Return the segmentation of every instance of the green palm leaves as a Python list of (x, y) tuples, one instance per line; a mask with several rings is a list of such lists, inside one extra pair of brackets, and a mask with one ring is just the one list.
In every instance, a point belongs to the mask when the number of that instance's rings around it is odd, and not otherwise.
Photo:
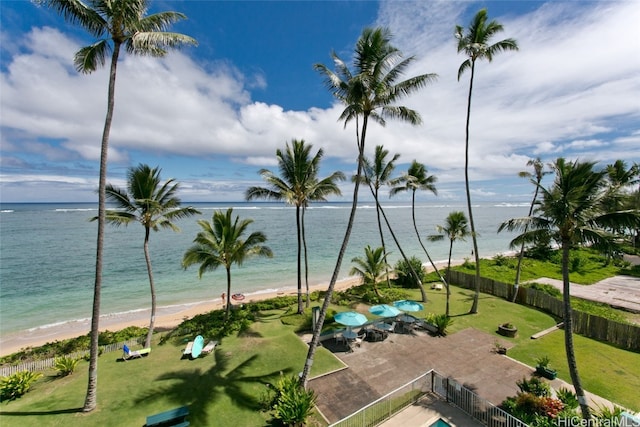
[(222, 266), (226, 269), (227, 281), (227, 289), (226, 318), (228, 319), (230, 310), (231, 282), (231, 268), (234, 263), (240, 266), (248, 259), (255, 256), (268, 257), (273, 257), (271, 249), (267, 246), (262, 245), (267, 239), (263, 232), (253, 232), (244, 238), (248, 228), (254, 220), (248, 219), (240, 220), (239, 215), (232, 219), (233, 209), (229, 208), (226, 212), (220, 211), (214, 212), (211, 222), (204, 220), (198, 220), (201, 230), (196, 236), (193, 244), (183, 255), (182, 265), (185, 269), (194, 264), (200, 264), (198, 272), (200, 278), (206, 271), (213, 271)]

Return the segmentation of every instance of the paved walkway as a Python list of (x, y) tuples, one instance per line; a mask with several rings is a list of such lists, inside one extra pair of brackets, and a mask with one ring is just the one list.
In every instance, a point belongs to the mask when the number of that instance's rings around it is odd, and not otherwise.
[[(496, 354), (493, 350), (497, 336), (470, 328), (442, 338), (434, 337), (419, 331), (415, 335), (403, 334), (392, 334), (383, 342), (365, 342), (352, 353), (345, 352), (343, 348), (336, 347), (333, 340), (322, 344), (333, 352), (349, 367), (309, 381), (309, 387), (316, 392), (318, 409), (331, 423), (336, 422), (432, 369), (459, 382), (497, 406), (507, 397), (514, 395), (519, 391), (515, 382), (531, 375), (534, 369), (506, 356)], [(556, 379), (550, 383), (556, 389), (569, 386), (561, 380)], [(421, 417), (430, 418), (429, 413), (424, 413)], [(502, 342), (508, 347), (513, 344)]]
[[(640, 313), (640, 278), (629, 276), (614, 276), (591, 285), (584, 285), (571, 283), (571, 287), (570, 292), (572, 296), (603, 303), (610, 305), (615, 308), (620, 308), (635, 312)], [(530, 281), (534, 282), (551, 285), (562, 291), (563, 285), (562, 280), (547, 278), (543, 277)]]

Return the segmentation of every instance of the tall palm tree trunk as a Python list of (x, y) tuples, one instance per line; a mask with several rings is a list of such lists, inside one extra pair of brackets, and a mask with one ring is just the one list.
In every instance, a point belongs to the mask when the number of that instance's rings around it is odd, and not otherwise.
[(230, 266), (226, 266), (227, 287), (226, 298), (227, 300), (225, 314), (225, 322), (229, 320), (230, 315), (231, 303), (231, 268)]
[(151, 310), (150, 321), (147, 336), (145, 342), (145, 348), (151, 348), (151, 339), (152, 339), (155, 321), (156, 309), (156, 296), (154, 283), (152, 269), (151, 260), (149, 250), (149, 239), (150, 231), (149, 227), (145, 227), (144, 254), (148, 273), (151, 296)]
[(366, 131), (368, 120), (368, 116), (366, 113), (363, 118), (362, 131), (362, 135), (358, 143), (358, 162), (351, 209), (344, 238), (342, 242), (336, 263), (329, 285), (326, 292), (322, 307), (319, 313), (312, 339), (310, 343), (307, 357), (300, 378), (300, 383), (305, 390), (307, 387), (308, 378), (313, 361), (313, 356), (318, 345), (320, 335), (332, 296), (353, 227), (355, 216), (357, 210), (358, 194), (364, 162), (364, 151)]
[(412, 217), (414, 229), (416, 233), (418, 240), (430, 263), (432, 267), (443, 283), (448, 286), (446, 281), (435, 264), (425, 246), (423, 243), (418, 230), (415, 217), (415, 189), (412, 195)]
[(480, 284), (480, 262), (478, 250), (477, 239), (474, 222), (472, 210), (471, 198), (469, 180), (469, 130), (471, 106), (475, 64), (475, 60), (472, 60), (471, 65), (471, 73), (468, 97), (468, 102), (466, 123), (465, 152), (465, 184), (470, 227), (472, 236), (473, 248), (475, 260), (475, 292), (473, 302), (470, 311), (471, 314), (477, 313), (478, 309)]
[(308, 257), (306, 237), (305, 230), (305, 215), (306, 209), (303, 205), (302, 209), (301, 226), (302, 235), (302, 239), (304, 254), (304, 267), (305, 277), (306, 299), (306, 308), (310, 308), (310, 296), (308, 274), (309, 269), (308, 264)]
[(391, 235), (397, 247), (400, 252), (402, 257), (406, 263), (411, 273), (415, 278), (421, 293), (422, 302), (427, 302), (427, 297), (426, 292), (423, 285), (421, 277), (414, 269), (408, 258), (404, 252), (397, 237), (394, 232), (383, 208), (376, 198), (376, 205), (383, 217)]
[(98, 347), (101, 292), (104, 246), (104, 232), (106, 220), (106, 182), (109, 136), (112, 122), (115, 100), (115, 88), (117, 65), (121, 43), (114, 41), (114, 48), (111, 61), (108, 89), (108, 98), (107, 109), (101, 144), (98, 198), (98, 222), (95, 277), (90, 340), (90, 354), (87, 391), (83, 408), (83, 412), (89, 412), (95, 409), (97, 404), (98, 360), (99, 347)]
[[(382, 226), (380, 210), (380, 206), (378, 196), (378, 189), (375, 189), (375, 192), (373, 193), (374, 199), (376, 202), (376, 212), (378, 228), (381, 240), (381, 244), (383, 249), (383, 258), (385, 262), (385, 270), (387, 286), (389, 289), (391, 286), (390, 281), (390, 277), (388, 261), (385, 241)], [(374, 287), (374, 288), (379, 297), (378, 289)]]
[[(523, 241), (521, 245), (520, 252), (519, 251), (518, 261), (516, 269), (516, 273), (514, 285), (514, 292), (512, 298), (512, 302), (515, 302), (518, 294), (520, 281), (521, 271), (521, 266), (524, 256), (525, 242)], [(538, 191), (539, 187), (537, 186), (529, 209), (528, 216), (531, 217), (532, 215), (536, 199), (537, 199)], [(526, 233), (528, 229), (528, 226), (525, 226), (524, 232)]]
[(296, 206), (296, 215), (297, 237), (297, 281), (298, 307), (297, 314), (303, 314), (304, 310), (302, 295), (302, 242), (300, 210), (300, 206)]
[(563, 240), (562, 247), (562, 265), (563, 287), (563, 308), (564, 334), (565, 348), (570, 376), (578, 399), (583, 417), (586, 421), (590, 419), (590, 411), (581, 382), (576, 361), (573, 340), (573, 323), (570, 292), (569, 265), (570, 242)]
[(446, 309), (445, 313), (446, 317), (449, 317), (450, 305), (450, 296), (451, 294), (449, 285), (448, 281), (450, 280), (450, 276), (451, 260), (452, 254), (453, 240), (450, 240), (450, 245), (448, 257), (447, 270), (446, 274), (447, 276), (447, 282), (445, 282), (446, 294)]

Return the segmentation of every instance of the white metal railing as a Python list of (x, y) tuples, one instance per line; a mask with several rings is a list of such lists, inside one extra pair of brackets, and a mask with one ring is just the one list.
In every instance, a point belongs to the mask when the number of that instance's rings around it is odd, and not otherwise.
[(527, 424), (517, 419), (452, 379), (446, 377), (431, 369), (426, 373), (382, 397), (347, 417), (331, 425), (330, 427), (374, 427), (389, 419), (402, 410), (416, 402), (427, 393), (431, 392), (458, 408), (482, 424), (489, 427), (527, 427)]

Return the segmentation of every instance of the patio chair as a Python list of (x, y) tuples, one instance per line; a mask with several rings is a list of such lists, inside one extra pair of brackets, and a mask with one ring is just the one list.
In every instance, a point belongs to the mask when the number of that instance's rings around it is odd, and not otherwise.
[(192, 350), (194, 343), (194, 341), (189, 341), (191, 342), (188, 342), (183, 352), (182, 358), (189, 357), (191, 356)]
[(202, 355), (208, 354), (214, 350), (218, 343), (218, 341), (210, 341), (202, 350)]
[(122, 357), (124, 361), (135, 358), (139, 358), (150, 353), (151, 349), (152, 348), (147, 348), (135, 351), (131, 351), (127, 345), (123, 345), (123, 357)]

